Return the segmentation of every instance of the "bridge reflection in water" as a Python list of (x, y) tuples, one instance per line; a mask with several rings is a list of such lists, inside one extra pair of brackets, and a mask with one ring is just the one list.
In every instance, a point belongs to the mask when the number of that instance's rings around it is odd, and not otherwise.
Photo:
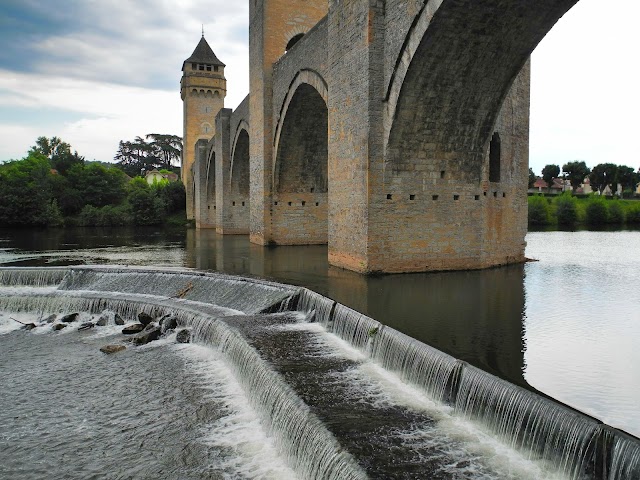
[(186, 265), (193, 268), (272, 279), (277, 281), (306, 287), (335, 300), (423, 342), (518, 385), (527, 386), (524, 377), (523, 313), (525, 308), (524, 281), (524, 266), (520, 265), (480, 271), (388, 275), (368, 277), (328, 265), (326, 246), (282, 246), (270, 248), (250, 244), (246, 236), (223, 236), (209, 230), (189, 230), (187, 234)]

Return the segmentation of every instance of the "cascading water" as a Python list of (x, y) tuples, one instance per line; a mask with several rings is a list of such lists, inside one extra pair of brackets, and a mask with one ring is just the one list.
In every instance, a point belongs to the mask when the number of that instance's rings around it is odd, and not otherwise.
[[(549, 399), (510, 384), (398, 332), (366, 316), (308, 290), (249, 279), (187, 271), (89, 267), (77, 267), (66, 269), (0, 269), (0, 312), (33, 312), (42, 319), (45, 314), (81, 311), (93, 314), (109, 311), (133, 320), (141, 309), (156, 317), (173, 314), (182, 328), (189, 328), (195, 341), (216, 350), (226, 359), (277, 451), (302, 478), (333, 479), (386, 478), (557, 478), (618, 480), (640, 477), (640, 443), (635, 439)], [(465, 445), (464, 435), (444, 431), (440, 424), (457, 423), (458, 419), (480, 439), (486, 430), (492, 432), (492, 442), (501, 443), (532, 463), (521, 470), (495, 468), (472, 448)], [(415, 407), (382, 392), (387, 387), (403, 389), (431, 407)], [(286, 310), (294, 305), (300, 314)]]

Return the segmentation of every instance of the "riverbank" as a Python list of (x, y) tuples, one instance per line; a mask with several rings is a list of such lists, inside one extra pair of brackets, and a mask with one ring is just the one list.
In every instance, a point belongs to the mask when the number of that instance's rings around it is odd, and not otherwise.
[(554, 197), (539, 195), (528, 196), (528, 218), (529, 226), (555, 226), (564, 227), (578, 226), (599, 228), (603, 226), (635, 226), (640, 227), (640, 200), (626, 200), (592, 195), (585, 197), (575, 197), (569, 191)]

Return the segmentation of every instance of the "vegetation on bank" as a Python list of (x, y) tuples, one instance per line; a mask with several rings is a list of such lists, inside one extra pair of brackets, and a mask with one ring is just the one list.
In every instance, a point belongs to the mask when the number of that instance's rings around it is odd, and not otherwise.
[(160, 181), (150, 185), (140, 176), (130, 178), (119, 166), (87, 161), (76, 152), (72, 153), (69, 145), (54, 136), (51, 140), (41, 136), (24, 159), (0, 164), (0, 226), (110, 226), (133, 225), (159, 225), (185, 217), (185, 189), (181, 182)]
[(529, 225), (540, 226), (558, 225), (563, 226), (585, 225), (590, 226), (617, 225), (640, 225), (640, 201), (628, 200), (622, 200), (593, 194), (583, 198), (574, 197), (569, 191), (552, 198), (539, 195), (529, 196), (528, 201), (529, 210), (528, 215)]

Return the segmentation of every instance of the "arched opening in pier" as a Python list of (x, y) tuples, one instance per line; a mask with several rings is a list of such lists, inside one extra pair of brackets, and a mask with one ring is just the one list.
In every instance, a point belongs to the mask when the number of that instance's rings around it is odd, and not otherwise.
[(310, 84), (302, 83), (296, 88), (283, 114), (284, 118), (278, 140), (274, 176), (273, 222), (275, 242), (281, 244), (320, 244), (327, 243), (328, 232), (327, 213), (328, 169), (328, 109), (323, 96)]

